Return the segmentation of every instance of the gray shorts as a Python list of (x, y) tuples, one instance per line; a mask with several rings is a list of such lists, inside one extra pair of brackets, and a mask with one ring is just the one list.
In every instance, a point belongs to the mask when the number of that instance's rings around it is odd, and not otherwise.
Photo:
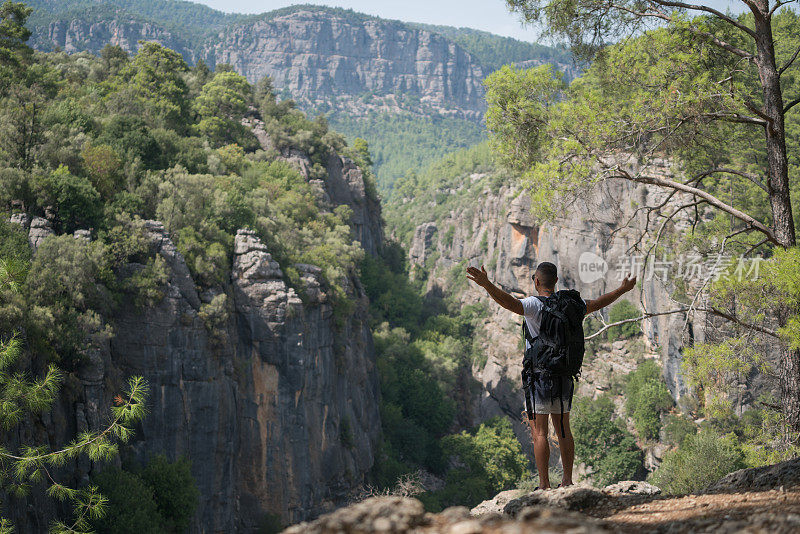
[[(571, 377), (561, 377), (543, 376), (535, 373), (532, 382), (533, 386), (532, 391), (533, 395), (532, 406), (535, 414), (552, 414), (569, 413), (571, 409), (572, 398), (574, 393), (574, 383)], [(526, 405), (523, 397), (523, 410)]]

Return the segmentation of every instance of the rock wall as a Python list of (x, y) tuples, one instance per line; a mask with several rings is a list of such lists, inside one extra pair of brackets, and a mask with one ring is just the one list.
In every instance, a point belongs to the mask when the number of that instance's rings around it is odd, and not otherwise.
[(380, 425), (378, 410), (378, 382), (370, 331), (367, 326), (366, 297), (355, 289), (359, 309), (340, 330), (334, 326), (333, 311), (320, 279), (321, 270), (313, 266), (298, 266), (311, 291), (305, 304), (285, 282), (281, 269), (257, 237), (250, 231), (240, 230), (236, 237), (230, 285), (227, 289), (229, 317), (219, 332), (209, 332), (199, 313), (202, 304), (183, 260), (159, 223), (149, 225), (157, 251), (167, 260), (171, 272), (166, 298), (155, 307), (144, 311), (130, 308), (115, 318), (116, 333), (102, 358), (117, 376), (143, 375), (151, 387), (151, 409), (133, 446), (141, 460), (156, 453), (189, 457), (202, 495), (195, 528), (203, 532), (248, 531), (256, 527), (265, 512), (279, 513), (291, 523), (331, 507), (352, 488), (372, 466)]
[(141, 46), (140, 41), (153, 41), (182, 54), (188, 61), (193, 62), (194, 55), (189, 46), (180, 38), (156, 24), (134, 18), (121, 12), (116, 15), (93, 21), (82, 19), (64, 19), (52, 22), (46, 28), (38, 28), (32, 37), (32, 45), (37, 49), (49, 51), (58, 48), (68, 53), (87, 51), (97, 54), (108, 44), (120, 46), (130, 54), (135, 54)]
[(376, 19), (356, 20), (338, 14), (309, 9), (231, 27), (220, 33), (213, 43), (203, 49), (203, 56), (209, 64), (226, 63), (253, 82), (270, 75), (278, 90), (286, 89), (295, 99), (315, 101), (339, 95), (357, 96), (371, 91), (379, 95), (408, 93), (418, 95), (423, 103), (442, 108), (458, 108), (478, 117), (485, 105), (481, 83), (484, 73), (480, 64), (456, 44), (437, 34), (424, 30), (412, 29), (401, 23)]
[[(145, 227), (153, 252), (164, 258), (169, 275), (161, 301), (145, 309), (126, 302), (109, 319), (115, 336), (88, 354), (87, 362), (69, 381), (65, 399), (52, 413), (23, 426), (5, 445), (45, 441), (57, 445), (71, 439), (77, 431), (104, 429), (106, 413), (129, 376), (142, 375), (149, 385), (148, 412), (122, 453), (142, 462), (160, 453), (172, 460), (188, 456), (201, 498), (191, 531), (207, 533), (254, 532), (268, 514), (277, 514), (287, 524), (313, 517), (342, 503), (373, 465), (381, 429), (379, 410), (379, 380), (368, 316), (368, 300), (355, 273), (345, 284), (355, 304), (353, 313), (337, 319), (319, 266), (295, 265), (304, 283), (305, 301), (288, 284), (281, 268), (258, 237), (248, 229), (237, 231), (229, 280), (217, 289), (199, 292), (186, 263), (161, 222), (148, 220)], [(362, 173), (349, 160), (332, 155), (328, 175), (317, 183), (330, 208), (343, 204), (351, 205), (353, 235), (368, 253), (378, 253), (383, 239), (380, 205), (367, 197)], [(30, 508), (12, 507), (12, 517), (21, 533), (42, 532), (59, 508), (53, 501), (37, 494), (28, 501)], [(53, 233), (47, 219), (18, 214), (11, 220), (28, 228), (32, 248)], [(64, 476), (84, 483), (99, 466), (82, 459), (65, 469)], [(224, 311), (209, 319), (207, 305), (224, 297)], [(86, 232), (78, 231), (75, 238), (87, 239)], [(130, 271), (144, 267), (139, 264), (129, 264)]]
[[(532, 274), (540, 261), (551, 261), (559, 267), (559, 287), (577, 289), (587, 298), (594, 298), (619, 286), (615, 261), (626, 256), (637, 236), (637, 229), (645, 221), (635, 211), (635, 206), (657, 202), (659, 192), (621, 182), (605, 182), (570, 205), (553, 222), (539, 223), (531, 215), (529, 197), (506, 185), (494, 194), (488, 184), (469, 209), (455, 210), (437, 221), (420, 221), (409, 248), (410, 264), (421, 266), (435, 259), (433, 266), (428, 265), (427, 289), (440, 293), (448, 293), (448, 274), (452, 269), (464, 264), (485, 265), (491, 280), (518, 297), (534, 294)], [(472, 367), (473, 375), (483, 388), (472, 409), (474, 424), (498, 415), (507, 415), (514, 421), (515, 431), (526, 452), (533, 453), (528, 430), (521, 422), (523, 399), (520, 385), (521, 349), (520, 317), (497, 306), (483, 291), (470, 284), (467, 289), (459, 289), (461, 301), (466, 304), (482, 301), (489, 302), (490, 313), (480, 334), (487, 357), (485, 365)], [(676, 400), (688, 392), (679, 372), (685, 316), (677, 314), (646, 320), (643, 325), (647, 344), (643, 355), (659, 359), (669, 388)], [(668, 290), (658, 279), (642, 277), (641, 286), (624, 297), (638, 304), (646, 303), (648, 311), (661, 311), (670, 307)], [(608, 260), (608, 271), (597, 280), (587, 284), (580, 276), (581, 255), (587, 251)], [(587, 393), (606, 383), (598, 373), (587, 373), (598, 378), (597, 383), (583, 383)], [(472, 180), (485, 180), (486, 176), (473, 175)], [(632, 228), (623, 228), (627, 220), (632, 220)], [(658, 172), (671, 173), (666, 165)], [(625, 348), (618, 347), (622, 359)]]

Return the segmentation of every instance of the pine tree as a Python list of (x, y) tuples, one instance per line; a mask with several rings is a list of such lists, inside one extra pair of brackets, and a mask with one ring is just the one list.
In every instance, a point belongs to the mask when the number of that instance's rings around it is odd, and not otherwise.
[[(127, 391), (116, 396), (110, 411), (110, 423), (100, 431), (84, 431), (62, 448), (55, 450), (44, 444), (23, 444), (14, 452), (0, 445), (0, 486), (6, 493), (19, 497), (26, 496), (34, 484), (46, 483), (48, 497), (72, 503), (73, 515), (71, 523), (55, 520), (51, 526), (51, 533), (76, 533), (91, 532), (90, 521), (103, 516), (107, 499), (93, 486), (74, 488), (57, 480), (54, 470), (83, 455), (95, 462), (111, 460), (118, 452), (118, 443), (128, 441), (133, 435), (132, 426), (144, 416), (147, 385), (141, 377), (130, 377)], [(0, 341), (0, 424), (5, 431), (11, 430), (24, 421), (28, 416), (47, 412), (57, 398), (65, 374), (55, 365), (51, 363), (42, 377), (33, 377), (21, 364), (24, 345), (22, 336), (17, 332)], [(19, 271), (12, 262), (3, 259), (0, 263), (0, 289), (18, 292), (21, 284)], [(8, 519), (0, 517), (0, 534), (9, 534), (15, 530)]]

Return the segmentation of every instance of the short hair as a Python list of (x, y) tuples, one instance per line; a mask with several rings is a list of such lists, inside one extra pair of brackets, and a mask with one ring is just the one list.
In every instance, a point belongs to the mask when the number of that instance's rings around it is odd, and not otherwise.
[(557, 269), (556, 265), (550, 262), (541, 262), (537, 267), (534, 276), (538, 275), (540, 283), (546, 288), (551, 289), (555, 287), (557, 280)]

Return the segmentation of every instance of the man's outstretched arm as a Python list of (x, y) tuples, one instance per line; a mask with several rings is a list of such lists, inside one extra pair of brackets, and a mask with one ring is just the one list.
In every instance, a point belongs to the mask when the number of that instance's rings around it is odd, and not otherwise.
[(605, 307), (611, 304), (621, 296), (632, 289), (635, 285), (636, 281), (636, 277), (630, 278), (627, 275), (618, 288), (593, 300), (587, 300), (587, 309), (586, 314), (592, 313)]
[(486, 290), (489, 295), (501, 306), (506, 309), (520, 315), (524, 315), (524, 311), (522, 303), (516, 298), (496, 286), (488, 280), (488, 275), (483, 266), (479, 269), (470, 266), (467, 270), (467, 278)]

